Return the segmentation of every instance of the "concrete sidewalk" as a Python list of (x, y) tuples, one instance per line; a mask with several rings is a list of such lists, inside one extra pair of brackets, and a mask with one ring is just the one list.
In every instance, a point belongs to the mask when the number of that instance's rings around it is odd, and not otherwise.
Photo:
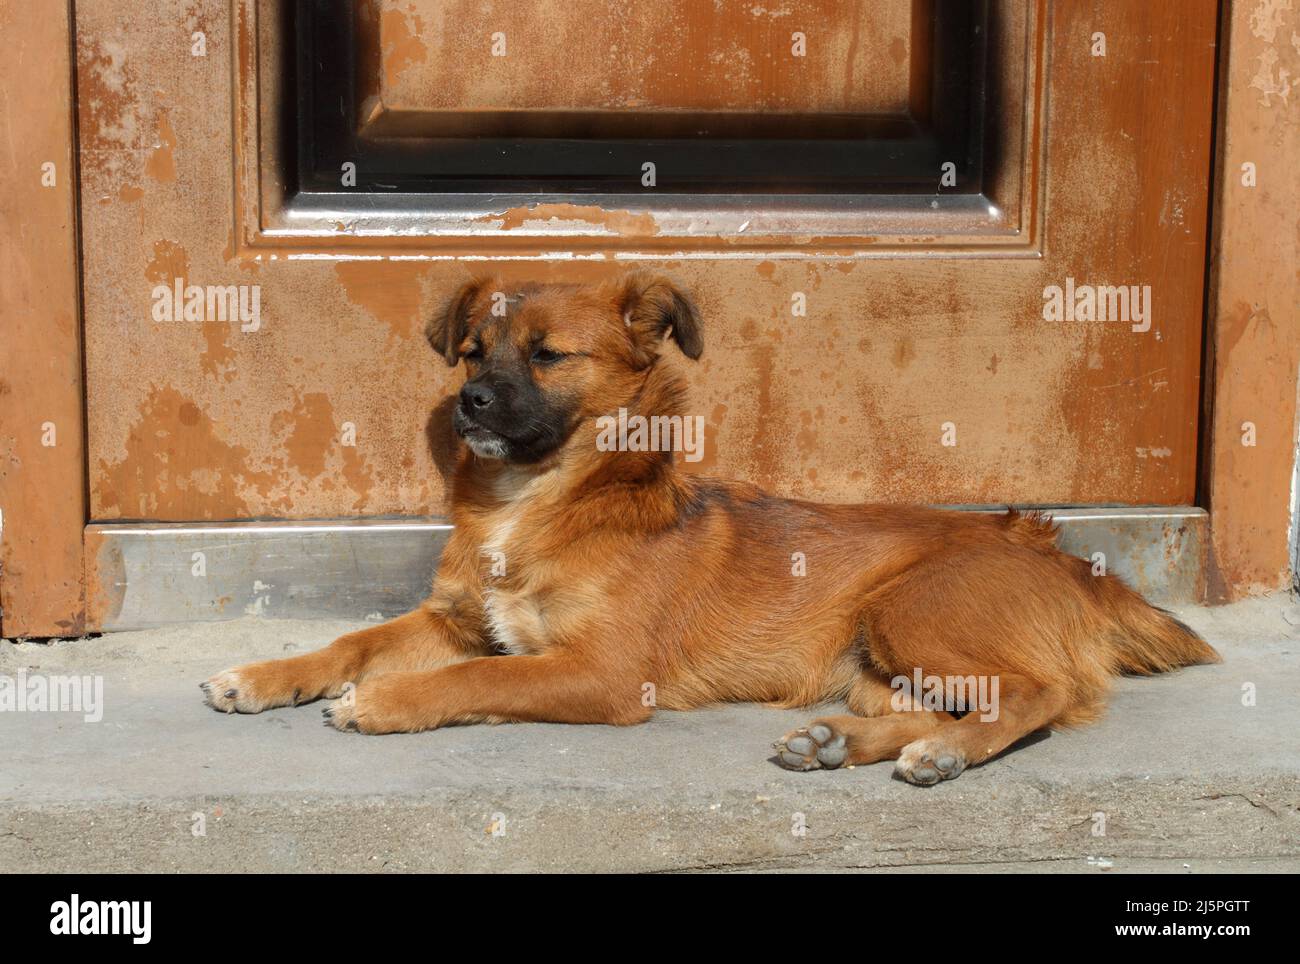
[[(103, 674), (104, 719), (93, 723), (72, 712), (0, 712), (0, 871), (585, 870), (1013, 870), (1101, 872), (1300, 870), (1300, 609), (1290, 596), (1214, 609), (1183, 609), (1179, 614), (1222, 651), (1226, 663), (1162, 677), (1118, 680), (1110, 714), (1094, 727), (1039, 739), (952, 782), (923, 790), (891, 779), (891, 763), (827, 772), (791, 773), (771, 763), (771, 741), (815, 714), (744, 706), (660, 715), (644, 726), (625, 729), (534, 724), (451, 728), (426, 734), (368, 737), (325, 729), (317, 705), (247, 716), (222, 716), (203, 706), (197, 684), (213, 672), (242, 662), (315, 649), (357, 624), (255, 620), (186, 626), (47, 645), (0, 643), (0, 674)], [(1257, 687), (1257, 706), (1243, 706), (1243, 684)]]

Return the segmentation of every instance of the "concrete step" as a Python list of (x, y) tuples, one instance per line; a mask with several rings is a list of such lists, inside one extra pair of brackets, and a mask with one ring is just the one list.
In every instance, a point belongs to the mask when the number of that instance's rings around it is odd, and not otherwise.
[[(157, 629), (61, 643), (0, 645), (0, 673), (87, 674), (103, 677), (103, 719), (93, 723), (72, 712), (0, 712), (0, 871), (271, 871), (350, 870), (600, 871), (959, 870), (1073, 872), (1295, 871), (1300, 863), (1300, 610), (1289, 596), (1212, 609), (1184, 608), (1178, 614), (1220, 649), (1226, 663), (1150, 679), (1120, 679), (1107, 717), (1089, 728), (1037, 738), (950, 783), (923, 790), (892, 779), (890, 763), (802, 775), (772, 764), (770, 741), (815, 714), (738, 705), (686, 713), (662, 712), (642, 727), (620, 728), (530, 724), (459, 727), (424, 734), (368, 737), (325, 729), (315, 706), (249, 716), (222, 716), (202, 705), (197, 683), (213, 672), (252, 659), (289, 655), (322, 646), (357, 623), (245, 620)], [(1242, 704), (1245, 685), (1256, 688), (1255, 706)]]

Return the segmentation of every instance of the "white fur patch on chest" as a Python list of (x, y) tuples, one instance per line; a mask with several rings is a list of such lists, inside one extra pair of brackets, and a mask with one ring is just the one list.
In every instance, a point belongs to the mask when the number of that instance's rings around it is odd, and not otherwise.
[(527, 498), (534, 483), (530, 482), (505, 495), (508, 501), (495, 520), (480, 550), (488, 559), (488, 575), (484, 591), (484, 614), (487, 631), (498, 647), (506, 653), (520, 655), (536, 652), (544, 643), (545, 628), (541, 610), (529, 594), (504, 589), (512, 580), (510, 551), (512, 537), (525, 508)]
[(511, 655), (526, 655), (540, 650), (540, 630), (544, 630), (540, 610), (528, 597), (511, 593), (502, 593), (489, 588), (484, 595), (484, 612), (487, 631), (499, 649)]

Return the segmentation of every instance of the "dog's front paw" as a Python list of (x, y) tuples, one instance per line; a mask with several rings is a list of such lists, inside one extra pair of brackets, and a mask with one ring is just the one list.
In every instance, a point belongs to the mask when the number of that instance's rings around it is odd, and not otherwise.
[(826, 721), (818, 720), (805, 727), (792, 731), (772, 745), (777, 751), (778, 763), (786, 769), (804, 771), (822, 768), (831, 769), (841, 766), (845, 761), (847, 753), (845, 737)]
[(903, 748), (895, 766), (895, 775), (915, 785), (930, 786), (944, 780), (954, 779), (962, 773), (967, 764), (965, 756), (960, 750), (934, 739), (923, 739), (915, 741)]
[(330, 702), (322, 711), (325, 725), (341, 730), (370, 734), (413, 733), (435, 728), (446, 721), (434, 713), (417, 681), (410, 679), (421, 674), (396, 673), (367, 680), (356, 685), (349, 684), (345, 686), (341, 697)]
[(298, 699), (298, 690), (281, 684), (256, 663), (218, 673), (199, 685), (204, 694), (204, 702), (217, 711), (228, 713), (258, 713), (270, 708), (295, 704)]
[(331, 701), (321, 710), (325, 725), (342, 731), (365, 732), (370, 731), (362, 729), (363, 714), (359, 710), (357, 703), (357, 693), (355, 685), (348, 685), (340, 698)]
[(339, 730), (371, 734), (409, 732), (421, 728), (406, 721), (382, 680), (378, 680), (358, 685), (347, 684), (341, 697), (330, 702), (322, 711), (325, 725)]

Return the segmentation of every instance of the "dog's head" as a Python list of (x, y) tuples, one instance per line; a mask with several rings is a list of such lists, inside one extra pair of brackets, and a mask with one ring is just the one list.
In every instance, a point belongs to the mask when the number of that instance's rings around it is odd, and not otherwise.
[(620, 280), (597, 285), (506, 285), (491, 281), (472, 281), (461, 288), (427, 328), (429, 341), (451, 366), (464, 362), (467, 377), (452, 418), (456, 431), (477, 455), (518, 463), (535, 463), (561, 448), (582, 420), (617, 411), (634, 399), (654, 367), (662, 344), (669, 336), (686, 356), (696, 360), (703, 350), (698, 313), (688, 297), (669, 280), (637, 272)]

